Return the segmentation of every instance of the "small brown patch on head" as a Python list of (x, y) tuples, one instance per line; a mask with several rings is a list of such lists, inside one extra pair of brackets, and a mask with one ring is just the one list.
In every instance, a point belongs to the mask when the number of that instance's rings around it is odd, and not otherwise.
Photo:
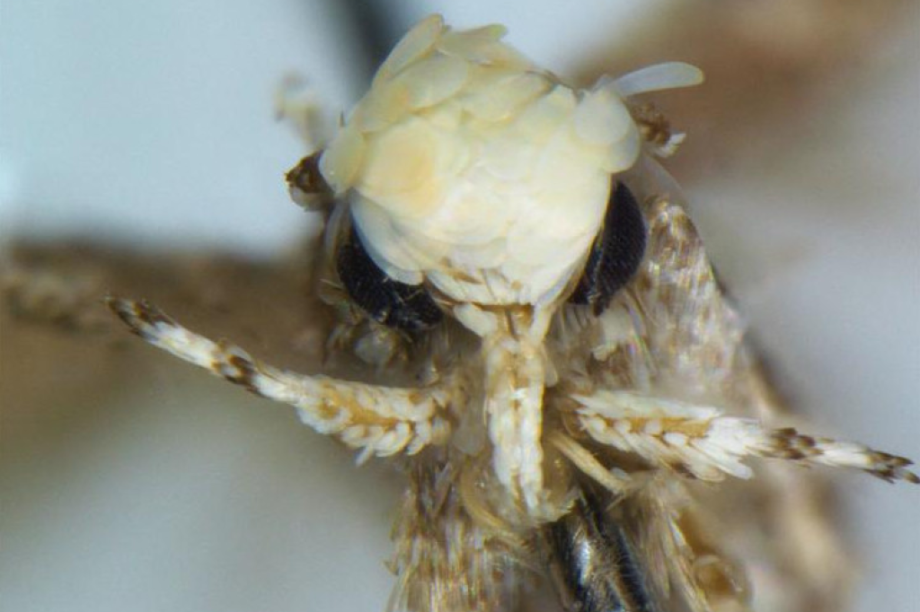
[(312, 195), (331, 196), (332, 190), (322, 175), (319, 169), (319, 161), (322, 151), (317, 151), (301, 160), (297, 165), (286, 174), (285, 179), (290, 186), (297, 189), (305, 194)]
[(671, 141), (673, 134), (670, 123), (666, 118), (663, 113), (650, 103), (630, 105), (630, 111), (639, 128), (644, 140), (656, 146), (661, 147), (665, 146)]

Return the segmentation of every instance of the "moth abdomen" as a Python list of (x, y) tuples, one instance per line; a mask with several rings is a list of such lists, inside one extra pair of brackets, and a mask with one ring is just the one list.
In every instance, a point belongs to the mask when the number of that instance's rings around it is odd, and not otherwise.
[(628, 531), (604, 507), (596, 495), (590, 492), (583, 492), (571, 511), (562, 518), (545, 528), (545, 537), (560, 599), (570, 612), (661, 612), (650, 595), (643, 566)]

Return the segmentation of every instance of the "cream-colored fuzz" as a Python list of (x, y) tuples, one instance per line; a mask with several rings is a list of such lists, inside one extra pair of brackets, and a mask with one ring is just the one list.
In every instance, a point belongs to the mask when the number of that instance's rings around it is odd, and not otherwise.
[(378, 265), (393, 278), (413, 285), (426, 281), (454, 301), (493, 305), (520, 304), (532, 305), (550, 303), (561, 291), (598, 232), (607, 204), (611, 176), (632, 166), (640, 151), (639, 131), (613, 81), (605, 81), (591, 91), (577, 91), (536, 66), (501, 41), (505, 29), (493, 26), (467, 31), (453, 31), (436, 15), (423, 21), (407, 35), (381, 67), (367, 95), (355, 107), (321, 159), (321, 172), (340, 198), (348, 198), (360, 237)]

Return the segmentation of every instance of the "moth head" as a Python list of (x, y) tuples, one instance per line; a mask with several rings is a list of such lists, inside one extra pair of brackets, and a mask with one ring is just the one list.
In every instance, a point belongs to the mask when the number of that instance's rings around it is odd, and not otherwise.
[(555, 383), (555, 364), (544, 340), (557, 310), (568, 299), (599, 312), (639, 265), (646, 240), (642, 210), (622, 178), (640, 158), (644, 138), (626, 98), (633, 93), (700, 82), (700, 71), (681, 63), (652, 67), (616, 80), (604, 79), (588, 90), (575, 89), (529, 61), (502, 40), (506, 30), (498, 25), (456, 32), (435, 15), (421, 22), (396, 46), (318, 161), (319, 174), (295, 171), (292, 185), (304, 191), (320, 182), (337, 205), (326, 234), (331, 239), (339, 280), (353, 301), (378, 323), (412, 333), (430, 328), (446, 314), (481, 338), (478, 348), (443, 377), (472, 400), (463, 403), (458, 446), (465, 452), (479, 452), (487, 429), (495, 474), (514, 504), (524, 504), (527, 516), (552, 519), (562, 507), (543, 486), (541, 428), (544, 390)]
[(453, 311), (473, 304), (478, 308), (529, 308), (549, 311), (573, 290), (603, 226), (616, 176), (632, 167), (640, 154), (641, 136), (617, 80), (603, 80), (590, 90), (576, 90), (539, 68), (501, 40), (506, 32), (500, 25), (456, 32), (445, 25), (439, 16), (431, 16), (410, 31), (381, 66), (366, 96), (360, 100), (320, 159), (320, 171), (339, 202), (347, 204), (357, 238), (377, 267), (391, 280), (410, 286), (425, 286)]

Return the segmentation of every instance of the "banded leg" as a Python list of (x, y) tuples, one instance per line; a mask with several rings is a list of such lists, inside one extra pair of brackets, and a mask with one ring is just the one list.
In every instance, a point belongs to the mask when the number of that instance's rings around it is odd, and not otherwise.
[(358, 461), (363, 461), (373, 455), (387, 456), (402, 452), (413, 455), (428, 445), (442, 444), (449, 437), (450, 425), (445, 417), (449, 395), (448, 390), (440, 387), (416, 389), (388, 387), (344, 381), (322, 376), (307, 376), (283, 370), (258, 362), (240, 347), (224, 342), (215, 342), (183, 327), (154, 306), (147, 303), (109, 296), (106, 304), (132, 331), (151, 344), (265, 398), (294, 406), (303, 422), (320, 433), (334, 435), (347, 445), (361, 450)]
[(902, 480), (918, 484), (920, 479), (907, 468), (913, 463), (905, 458), (878, 451), (858, 443), (837, 441), (829, 438), (804, 435), (791, 428), (767, 429), (755, 420), (726, 416), (719, 409), (648, 397), (625, 391), (600, 391), (590, 395), (575, 396), (577, 419), (587, 435), (597, 442), (638, 455), (653, 464), (686, 472), (702, 480), (720, 480), (727, 474), (742, 478), (751, 478), (752, 470), (741, 461), (749, 457), (771, 458), (861, 470), (889, 482)]

